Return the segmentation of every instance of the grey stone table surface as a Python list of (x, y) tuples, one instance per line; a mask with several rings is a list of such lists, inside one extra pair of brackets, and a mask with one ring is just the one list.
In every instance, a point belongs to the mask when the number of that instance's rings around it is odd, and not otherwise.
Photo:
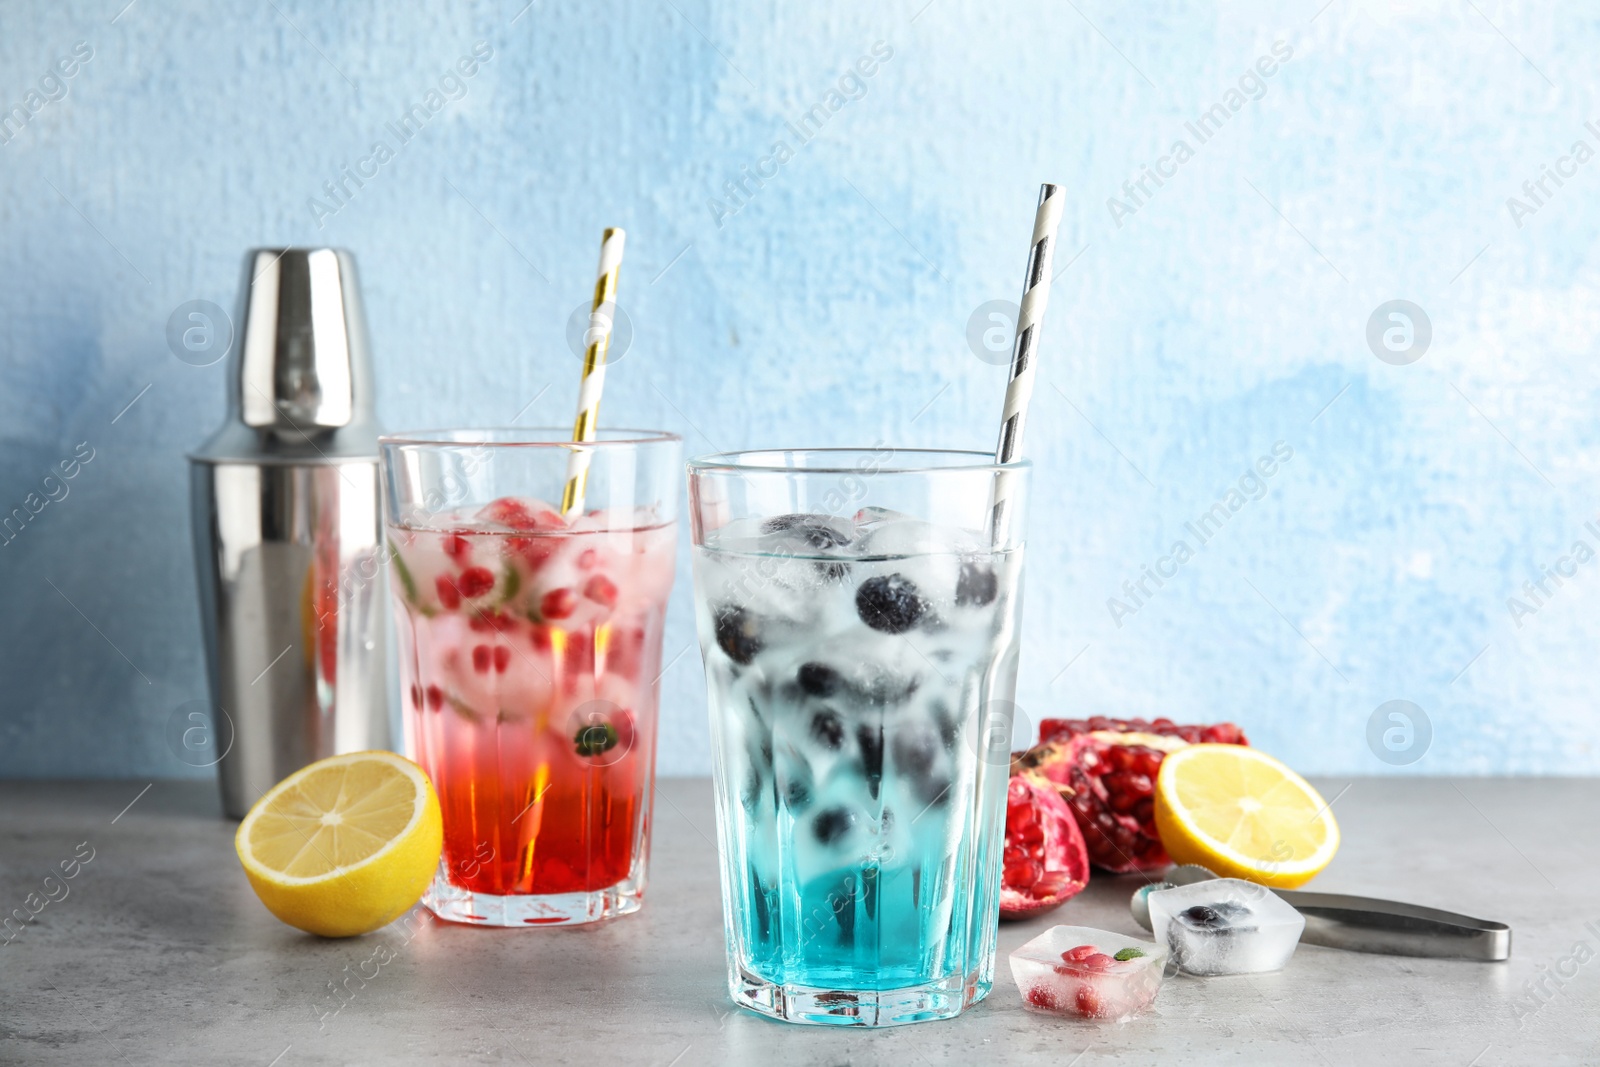
[[(1598, 1064), (1600, 1053), (1600, 780), (1383, 778), (1319, 782), (1342, 821), (1344, 848), (1314, 888), (1399, 898), (1508, 922), (1515, 929), (1512, 959), (1500, 964), (1397, 958), (1303, 946), (1279, 975), (1225, 979), (1169, 979), (1150, 1014), (1119, 1026), (1050, 1019), (1024, 1012), (1003, 955), (1051, 924), (1067, 922), (1136, 933), (1126, 903), (1137, 878), (1096, 875), (1086, 892), (1047, 918), (1002, 926), (995, 988), (988, 999), (957, 1020), (875, 1031), (783, 1025), (734, 1009), (727, 997), (711, 791), (707, 780), (663, 780), (658, 786), (651, 885), (638, 915), (586, 928), (498, 931), (421, 920), (348, 941), (320, 940), (277, 923), (255, 899), (239, 867), (212, 785), (194, 782), (0, 783), (0, 906), (8, 913), (44, 899), (45, 877), (67, 860), (76, 877), (56, 884), (30, 925), (1, 934), (0, 1064), (478, 1064), (780, 1065), (1107, 1064)], [(359, 972), (373, 977), (344, 983), (354, 992), (336, 998), (332, 986)]]

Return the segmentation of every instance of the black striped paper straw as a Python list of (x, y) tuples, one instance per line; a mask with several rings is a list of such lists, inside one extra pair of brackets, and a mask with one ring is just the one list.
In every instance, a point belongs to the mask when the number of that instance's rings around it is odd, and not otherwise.
[[(1033, 389), (1035, 373), (1035, 357), (1051, 284), (1051, 268), (1057, 231), (1064, 205), (1064, 197), (1059, 186), (1047, 183), (1041, 186), (1024, 286), (1016, 328), (1009, 380), (996, 456), (996, 463), (1008, 464), (1020, 455), (1027, 408)], [(998, 546), (1005, 542), (1011, 481), (1002, 471), (995, 483), (992, 517), (993, 543)]]

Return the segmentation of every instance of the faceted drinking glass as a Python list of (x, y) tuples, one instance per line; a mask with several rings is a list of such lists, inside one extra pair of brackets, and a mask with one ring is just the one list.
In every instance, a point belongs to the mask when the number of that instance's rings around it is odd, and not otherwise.
[[(674, 572), (680, 439), (670, 434), (624, 430), (601, 431), (597, 442), (575, 446), (561, 428), (406, 433), (380, 439), (407, 752), (430, 774), (444, 819), (444, 857), (424, 901), (440, 918), (502, 927), (590, 922), (638, 910), (646, 883), (663, 620)], [(574, 454), (586, 461), (584, 500), (565, 516), (560, 505)]]
[[(987, 994), (992, 982), (1020, 609), (1025, 462), (1000, 466), (981, 453), (878, 448), (729, 453), (691, 460), (689, 474), (697, 619), (708, 684), (731, 996), (755, 1012), (791, 1021), (876, 1026), (952, 1017)], [(997, 493), (1007, 501), (999, 534), (992, 529)]]

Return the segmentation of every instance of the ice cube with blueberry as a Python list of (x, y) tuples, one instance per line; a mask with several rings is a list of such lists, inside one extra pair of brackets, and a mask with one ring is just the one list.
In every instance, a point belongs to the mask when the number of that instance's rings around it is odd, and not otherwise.
[(1009, 954), (1011, 969), (1027, 1010), (1098, 1021), (1123, 1021), (1148, 1008), (1159, 991), (1168, 954), (1162, 946), (1105, 930), (1062, 925), (1053, 927)]
[(1265, 886), (1238, 879), (1214, 879), (1151, 892), (1148, 898), (1151, 925), (1157, 942), (1166, 945), (1174, 964), (1187, 974), (1209, 976), (1264, 973), (1282, 969), (1294, 952), (1304, 927), (1304, 916)]

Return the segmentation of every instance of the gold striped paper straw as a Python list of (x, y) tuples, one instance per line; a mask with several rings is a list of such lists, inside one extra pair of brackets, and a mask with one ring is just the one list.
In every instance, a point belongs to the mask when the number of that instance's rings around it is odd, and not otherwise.
[[(1064, 207), (1064, 197), (1058, 185), (1042, 184), (1033, 231), (1023, 293), (1019, 311), (996, 460), (1000, 464), (1012, 462), (1020, 453), (1027, 408), (1034, 386), (1036, 351), (1049, 296), (1052, 264), (1057, 231)], [(995, 482), (992, 517), (993, 543), (999, 545), (1005, 541), (1010, 481), (1002, 471)]]
[[(595, 441), (598, 412), (605, 379), (606, 361), (612, 335), (619, 270), (624, 251), (625, 231), (619, 228), (607, 228), (604, 232), (588, 330), (585, 335), (586, 347), (576, 416), (572, 440), (576, 443)], [(569, 455), (562, 505), (563, 515), (571, 516), (583, 509), (590, 455), (587, 449), (572, 449)]]

